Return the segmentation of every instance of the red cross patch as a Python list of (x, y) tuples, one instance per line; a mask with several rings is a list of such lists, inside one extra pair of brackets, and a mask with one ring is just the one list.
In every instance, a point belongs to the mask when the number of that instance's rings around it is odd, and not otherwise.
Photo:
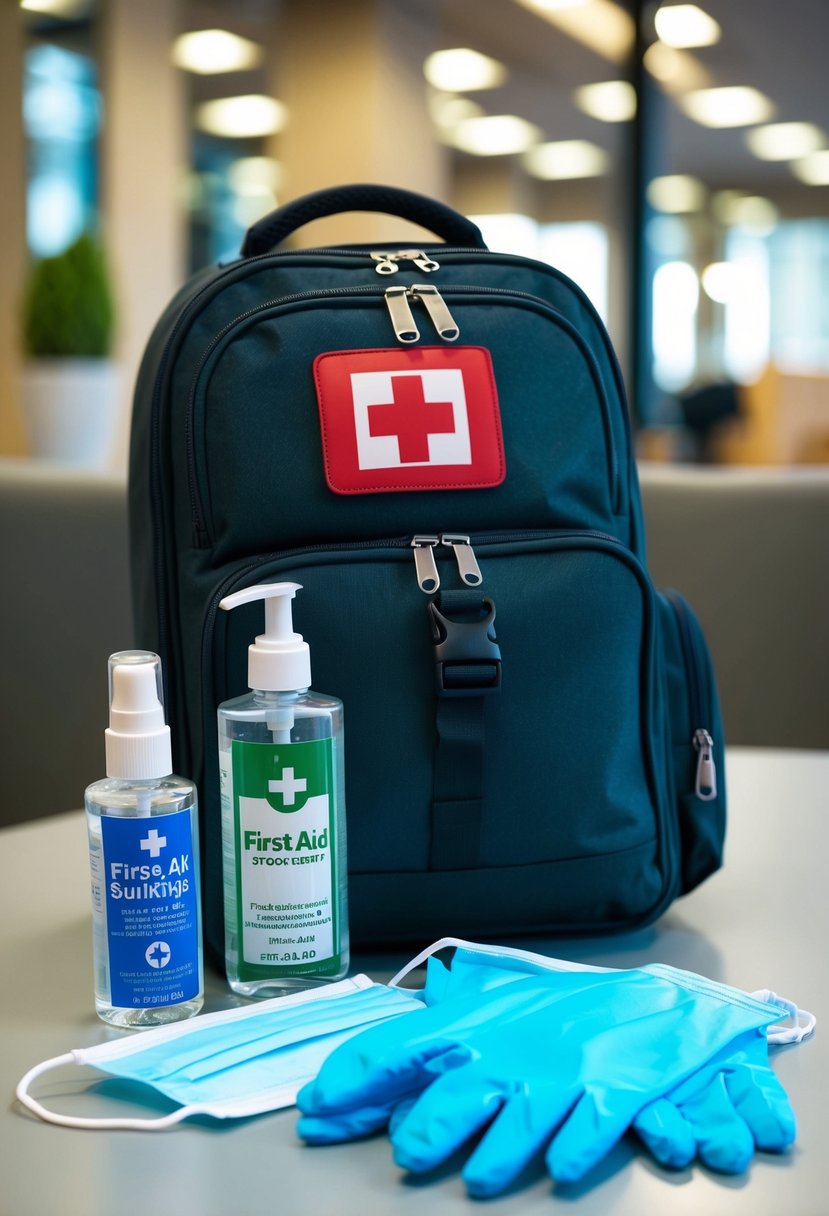
[(497, 394), (489, 351), (480, 347), (418, 347), (414, 349), (383, 349), (329, 352), (315, 358), (314, 372), (320, 415), (325, 474), (329, 488), (339, 494), (353, 494), (392, 491), (481, 488), (499, 485), (506, 474)]

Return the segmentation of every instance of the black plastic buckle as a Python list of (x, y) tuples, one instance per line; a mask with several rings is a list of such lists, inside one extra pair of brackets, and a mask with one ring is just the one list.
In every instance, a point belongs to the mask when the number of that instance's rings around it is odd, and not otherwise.
[(494, 634), (495, 607), (492, 600), (485, 598), (479, 603), (484, 613), (478, 620), (453, 620), (443, 614), (434, 602), (428, 604), (435, 647), (435, 667), (437, 690), (439, 696), (479, 696), (499, 691), (501, 684), (501, 653)]

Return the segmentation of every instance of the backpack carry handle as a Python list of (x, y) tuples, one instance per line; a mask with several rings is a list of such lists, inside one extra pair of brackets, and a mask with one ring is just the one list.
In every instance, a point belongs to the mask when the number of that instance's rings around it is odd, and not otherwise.
[(267, 253), (300, 227), (319, 218), (350, 211), (378, 212), (397, 216), (428, 229), (448, 244), (482, 249), (486, 246), (479, 228), (471, 221), (445, 204), (421, 194), (395, 187), (367, 184), (353, 184), (313, 192), (293, 200), (254, 223), (247, 231), (241, 249), (242, 257), (252, 257)]

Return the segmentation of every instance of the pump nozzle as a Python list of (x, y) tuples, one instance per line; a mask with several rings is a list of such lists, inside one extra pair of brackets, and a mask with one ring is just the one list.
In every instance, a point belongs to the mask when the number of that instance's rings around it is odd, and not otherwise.
[(257, 600), (265, 600), (265, 632), (257, 636), (254, 643), (249, 647), (248, 680), (250, 688), (265, 691), (293, 691), (309, 688), (311, 681), (310, 650), (300, 634), (293, 632), (291, 601), (302, 585), (290, 582), (252, 586), (223, 598), (218, 605), (221, 609), (230, 610), (242, 604)]
[(115, 778), (138, 780), (160, 778), (172, 773), (170, 730), (165, 723), (161, 677), (161, 663), (158, 655), (147, 651), (121, 651), (109, 657), (110, 726), (105, 733), (107, 775)]

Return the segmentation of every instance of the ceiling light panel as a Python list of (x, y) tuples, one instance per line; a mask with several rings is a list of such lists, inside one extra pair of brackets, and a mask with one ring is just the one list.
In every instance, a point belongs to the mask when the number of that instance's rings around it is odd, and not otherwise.
[(658, 211), (675, 214), (687, 213), (699, 210), (704, 206), (706, 199), (705, 186), (697, 179), (688, 175), (668, 175), (651, 180), (647, 189), (647, 198), (651, 205)]
[(727, 226), (740, 226), (749, 227), (758, 231), (770, 231), (779, 220), (778, 210), (770, 200), (762, 196), (747, 195), (733, 189), (716, 192), (711, 201), (713, 213), (720, 222)]
[(444, 92), (431, 92), (428, 101), (429, 114), (436, 125), (445, 130), (451, 130), (460, 122), (467, 118), (483, 116), (484, 110), (478, 103), (468, 98)]
[(678, 99), (678, 103), (688, 116), (702, 125), (712, 128), (728, 128), (744, 126), (765, 122), (774, 116), (774, 106), (770, 99), (756, 89), (746, 86), (728, 86), (699, 90), (688, 94)]
[(714, 45), (720, 39), (721, 31), (719, 24), (702, 9), (692, 4), (661, 5), (655, 15), (654, 22), (657, 35), (663, 43), (673, 48), (684, 49)]
[(25, 11), (32, 12), (64, 19), (76, 19), (85, 18), (91, 15), (92, 7), (92, 0), (20, 0), (20, 8)]
[(507, 71), (504, 65), (496, 60), (469, 48), (456, 48), (438, 51), (428, 56), (424, 63), (424, 75), (432, 86), (444, 92), (455, 93), (474, 91), (493, 88), (501, 85), (507, 80)]
[(588, 47), (602, 57), (615, 63), (625, 63), (635, 42), (635, 24), (632, 16), (620, 5), (610, 0), (515, 0), (518, 4), (541, 17), (570, 37)]
[(738, 295), (741, 275), (740, 267), (734, 263), (725, 261), (711, 263), (704, 268), (701, 274), (700, 279), (703, 289), (710, 299), (718, 303), (726, 304)]
[(791, 166), (793, 173), (803, 184), (821, 186), (829, 185), (829, 150), (821, 150), (794, 161)]
[(753, 128), (745, 134), (745, 141), (751, 152), (760, 159), (768, 161), (792, 160), (806, 156), (821, 149), (827, 143), (823, 132), (814, 124), (802, 122), (788, 122), (767, 125)]
[(712, 83), (710, 74), (697, 57), (687, 51), (671, 47), (660, 41), (654, 41), (645, 52), (642, 60), (646, 69), (669, 93), (684, 92), (710, 87)]
[(178, 67), (198, 74), (207, 75), (250, 69), (259, 65), (264, 57), (261, 45), (222, 29), (205, 29), (182, 34), (174, 42), (172, 48), (172, 61)]
[(270, 97), (254, 94), (213, 100), (201, 104), (196, 109), (194, 121), (197, 128), (210, 134), (228, 138), (255, 138), (274, 134), (283, 129), (287, 118), (287, 111), (285, 105)]
[(546, 142), (530, 149), (525, 158), (525, 166), (531, 175), (542, 180), (560, 180), (585, 178), (598, 176), (607, 172), (609, 161), (607, 153), (597, 145), (589, 141), (577, 140)]
[(515, 115), (495, 115), (469, 118), (459, 123), (453, 131), (451, 139), (453, 146), (472, 155), (491, 156), (516, 154), (525, 152), (541, 138), (541, 132), (538, 127)]
[(601, 121), (614, 123), (628, 121), (634, 117), (636, 110), (636, 94), (633, 85), (629, 81), (615, 80), (586, 85), (577, 89), (573, 96), (574, 104), (586, 114)]

